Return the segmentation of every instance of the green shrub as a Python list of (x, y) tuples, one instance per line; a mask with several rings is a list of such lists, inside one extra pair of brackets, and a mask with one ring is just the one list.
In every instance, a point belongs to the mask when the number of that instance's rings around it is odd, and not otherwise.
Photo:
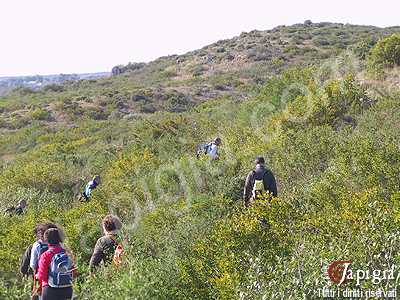
[(355, 53), (360, 59), (365, 60), (373, 47), (374, 47), (377, 42), (375, 39), (371, 38), (369, 38), (358, 43), (354, 46), (352, 48)]
[(368, 58), (370, 63), (374, 67), (392, 67), (400, 65), (400, 34), (393, 34), (380, 40), (377, 43), (371, 50)]
[(368, 98), (366, 92), (366, 88), (357, 82), (353, 75), (348, 75), (344, 80), (331, 80), (318, 87), (315, 78), (311, 79), (303, 84), (298, 83), (288, 90), (284, 90), (278, 89), (275, 97), (284, 103), (288, 103), (287, 108), (283, 114), (280, 113), (274, 117), (274, 121), (270, 123), (270, 128), (296, 129), (303, 128), (306, 126), (319, 126), (321, 125), (340, 126), (352, 117), (361, 112), (368, 102)]
[(37, 120), (49, 120), (51, 116), (51, 112), (46, 109), (42, 108), (38, 108), (31, 112), (31, 115), (32, 119)]
[(140, 106), (140, 112), (145, 113), (155, 113), (157, 110), (155, 106), (151, 103), (145, 103)]
[(24, 96), (31, 95), (36, 93), (38, 92), (33, 89), (28, 87), (19, 87), (15, 89), (14, 88), (13, 92), (18, 94), (22, 96)]
[(327, 46), (331, 45), (331, 42), (327, 39), (322, 37), (318, 37), (313, 39), (313, 43), (317, 46)]
[(57, 92), (62, 92), (64, 91), (64, 87), (62, 85), (56, 84), (48, 84), (50, 85), (46, 85), (43, 89), (44, 91)]

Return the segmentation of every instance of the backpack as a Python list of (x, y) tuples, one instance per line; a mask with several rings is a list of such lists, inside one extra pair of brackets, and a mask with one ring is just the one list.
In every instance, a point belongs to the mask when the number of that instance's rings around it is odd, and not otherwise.
[(38, 242), (40, 246), (39, 251), (40, 249), (39, 254), (39, 258), (40, 256), (41, 255), (49, 249), (48, 245), (47, 243), (39, 242), (38, 240)]
[(210, 143), (202, 144), (201, 144), (197, 146), (197, 150), (196, 154), (197, 158), (201, 157), (199, 156), (203, 154), (205, 155), (209, 153), (211, 149), (212, 143), (213, 142), (208, 142)]
[(63, 248), (60, 252), (53, 255), (49, 270), (49, 274), (48, 281), (49, 286), (53, 288), (60, 288), (71, 287), (73, 283), (73, 269), (72, 271), (73, 264), (71, 259)]
[(264, 184), (264, 178), (268, 171), (269, 170), (265, 170), (262, 175), (260, 180), (256, 178), (256, 172), (254, 171), (253, 170), (254, 182), (252, 193), (252, 195), (253, 199), (257, 199), (264, 198), (266, 190)]
[(122, 244), (118, 244), (116, 248), (115, 249), (114, 253), (113, 260), (115, 266), (118, 267), (121, 265), (124, 251)]
[(24, 209), (22, 207), (18, 206), (15, 208), (15, 214), (18, 215), (22, 215), (24, 213)]
[(26, 276), (33, 275), (33, 271), (30, 267), (30, 259), (31, 255), (32, 245), (29, 245), (26, 249), (24, 253), (21, 258), (20, 267), (20, 271), (21, 275)]

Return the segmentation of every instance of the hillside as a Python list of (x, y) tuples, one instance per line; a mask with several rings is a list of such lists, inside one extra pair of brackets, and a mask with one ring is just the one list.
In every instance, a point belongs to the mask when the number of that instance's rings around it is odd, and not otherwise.
[[(355, 269), (386, 270), (399, 263), (400, 181), (400, 104), (400, 62), (389, 58), (400, 58), (400, 53), (386, 57), (388, 49), (398, 49), (400, 28), (382, 28), (339, 24), (306, 22), (265, 31), (252, 31), (183, 55), (164, 57), (147, 64), (131, 64), (114, 68), (112, 77), (53, 85), (38, 91), (19, 89), (0, 99), (0, 158), (0, 208), (4, 209), (22, 199), (28, 200), (28, 212), (21, 216), (0, 216), (0, 299), (26, 299), (30, 292), (30, 282), (17, 277), (19, 256), (34, 239), (30, 233), (37, 222), (53, 221), (63, 227), (67, 237), (65, 244), (73, 253), (80, 274), (74, 287), (79, 299), (319, 299), (318, 290), (332, 285), (326, 274), (326, 267), (335, 260), (351, 260)], [(88, 262), (96, 241), (101, 236), (100, 221), (109, 212), (119, 215), (124, 224), (122, 237), (126, 252), (122, 268), (105, 267), (95, 276), (88, 275)], [(266, 157), (268, 166), (277, 177), (279, 196), (268, 203), (259, 203), (248, 209), (243, 208), (241, 198), (245, 177), (253, 167), (254, 158), (260, 154)], [(195, 146), (216, 136), (223, 138), (219, 160), (195, 159)], [(102, 182), (88, 203), (77, 203), (76, 196), (93, 174), (101, 174)], [(376, 290), (397, 288), (395, 282), (362, 280), (360, 287), (352, 279), (344, 287)]]
[(249, 95), (256, 85), (261, 85), (269, 78), (285, 69), (296, 65), (305, 66), (328, 60), (347, 48), (357, 48), (361, 55), (382, 36), (399, 30), (399, 28), (387, 28), (383, 29), (370, 26), (361, 26), (326, 23), (307, 23), (290, 26), (281, 26), (271, 30), (249, 32), (228, 40), (223, 40), (187, 54), (162, 57), (148, 64), (134, 63), (114, 68), (114, 73), (121, 75), (95, 80), (81, 80), (67, 82), (61, 85), (53, 84), (44, 87), (42, 91), (21, 88), (0, 99), (0, 127), (11, 131), (32, 124), (36, 120), (46, 121), (52, 126), (59, 122), (61, 126), (73, 125), (76, 120), (86, 119), (99, 120), (128, 118), (127, 119), (139, 118), (144, 113), (153, 113), (157, 111), (182, 112), (210, 99), (219, 99), (228, 97), (243, 98)]

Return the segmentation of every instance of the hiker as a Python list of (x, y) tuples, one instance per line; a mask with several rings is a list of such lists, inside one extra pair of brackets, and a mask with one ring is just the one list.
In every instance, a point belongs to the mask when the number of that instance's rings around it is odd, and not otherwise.
[(32, 271), (33, 275), (33, 292), (32, 299), (40, 299), (41, 291), (41, 287), (38, 283), (36, 277), (38, 270), (39, 264), (39, 260), (41, 256), (44, 252), (48, 250), (48, 245), (44, 239), (44, 234), (48, 228), (57, 228), (56, 224), (50, 223), (46, 223), (44, 224), (37, 224), (34, 230), (34, 233), (36, 237), (36, 240), (31, 247), (30, 258), (29, 266)]
[(26, 200), (20, 200), (17, 205), (17, 206), (13, 207), (15, 206), (10, 207), (5, 210), (5, 214), (9, 216), (14, 215), (20, 215), (24, 214), (26, 210), (27, 202)]
[(249, 207), (251, 203), (258, 199), (263, 200), (269, 200), (272, 196), (277, 198), (277, 190), (275, 178), (272, 172), (266, 168), (265, 163), (265, 158), (260, 156), (255, 159), (256, 166), (255, 170), (251, 171), (248, 175), (246, 179), (244, 190), (243, 200), (246, 207)]
[(63, 300), (72, 299), (73, 293), (72, 287), (75, 268), (71, 257), (63, 247), (61, 244), (64, 239), (64, 232), (59, 228), (48, 228), (44, 234), (44, 239), (48, 246), (48, 250), (43, 253), (40, 257), (38, 270), (36, 277), (39, 281), (42, 289), (41, 298), (43, 300)]
[(87, 201), (90, 199), (92, 192), (92, 190), (96, 188), (100, 183), (101, 178), (100, 177), (99, 175), (95, 175), (92, 180), (88, 182), (83, 193), (81, 195), (80, 200), (83, 201)]
[[(35, 274), (34, 273), (34, 272), (30, 265), (30, 264), (32, 249), (35, 244), (30, 244), (26, 249), (24, 253), (21, 258), (20, 267), (20, 274), (24, 277), (28, 277)], [(37, 224), (34, 229), (33, 233), (35, 237), (36, 238), (35, 243), (39, 241), (40, 240), (42, 240), (44, 231), (43, 230), (43, 224)], [(41, 231), (40, 233), (38, 232)]]
[(201, 145), (198, 147), (196, 155), (198, 159), (199, 159), (202, 154), (209, 155), (212, 160), (218, 159), (218, 148), (221, 144), (222, 143), (221, 138), (217, 137), (213, 141), (206, 144)]
[(34, 232), (36, 236), (36, 240), (32, 246), (32, 248), (30, 258), (30, 267), (33, 271), (35, 275), (36, 274), (38, 269), (40, 256), (46, 251), (48, 250), (48, 246), (47, 244), (44, 240), (44, 232), (51, 228), (57, 228), (56, 224), (50, 223), (46, 223), (44, 224), (38, 224), (35, 228)]
[(90, 260), (90, 265), (89, 263), (91, 273), (94, 273), (95, 269), (99, 266), (102, 261), (105, 264), (110, 263), (115, 257), (116, 251), (118, 247), (123, 247), (117, 242), (119, 239), (118, 234), (122, 227), (122, 224), (120, 220), (117, 216), (107, 215), (102, 222), (102, 227), (104, 235), (97, 240), (93, 253)]

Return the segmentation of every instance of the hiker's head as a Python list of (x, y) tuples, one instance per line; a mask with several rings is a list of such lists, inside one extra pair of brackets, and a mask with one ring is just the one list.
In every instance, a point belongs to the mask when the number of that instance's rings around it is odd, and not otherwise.
[(44, 224), (37, 224), (35, 227), (33, 232), (36, 237), (36, 239), (41, 240), (43, 240), (43, 236), (45, 231), (44, 226)]
[(92, 180), (95, 182), (97, 183), (95, 184), (100, 184), (101, 179), (99, 175), (95, 175)]
[(260, 156), (258, 156), (257, 158), (256, 156), (255, 163), (257, 165), (264, 165), (265, 163), (265, 161), (264, 157)]
[(23, 199), (24, 200), (20, 200), (18, 203), (18, 206), (22, 208), (25, 208), (27, 204), (27, 201)]
[(58, 228), (50, 228), (46, 230), (44, 234), (44, 241), (51, 245), (55, 245), (59, 244), (63, 241), (64, 237), (64, 235), (60, 229)]
[(37, 239), (44, 240), (44, 234), (48, 229), (53, 228), (57, 228), (57, 226), (55, 224), (51, 223), (46, 223), (42, 224), (39, 224), (35, 227), (34, 232), (37, 238)]
[(43, 224), (41, 223), (36, 225), (33, 232), (37, 239), (39, 240), (43, 240), (44, 238), (44, 234), (47, 229), (52, 228), (57, 228), (57, 226), (55, 224), (51, 223), (45, 223)]
[(122, 224), (120, 220), (117, 216), (112, 215), (108, 215), (103, 219), (102, 224), (102, 226), (105, 233), (116, 233), (122, 228)]
[(221, 138), (220, 137), (216, 137), (218, 138), (215, 138), (214, 142), (217, 146), (221, 144), (222, 142)]
[(48, 222), (50, 223), (45, 223), (43, 224), (44, 230), (45, 232), (47, 229), (54, 228), (58, 228), (58, 226), (56, 224), (52, 223)]

